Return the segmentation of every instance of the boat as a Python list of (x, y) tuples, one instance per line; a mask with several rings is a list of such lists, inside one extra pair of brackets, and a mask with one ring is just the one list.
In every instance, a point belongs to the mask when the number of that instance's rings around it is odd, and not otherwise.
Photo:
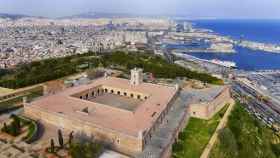
[(211, 63), (219, 65), (230, 68), (237, 68), (236, 63), (235, 62), (227, 61), (223, 61), (216, 59), (212, 59), (214, 60), (210, 60)]

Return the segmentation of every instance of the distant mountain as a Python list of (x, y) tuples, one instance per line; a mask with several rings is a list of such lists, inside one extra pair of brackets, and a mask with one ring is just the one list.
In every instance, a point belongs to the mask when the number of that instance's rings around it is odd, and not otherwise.
[(4, 13), (0, 13), (0, 18), (8, 18), (13, 20), (22, 19), (20, 18), (30, 17), (30, 16), (19, 14), (12, 14)]
[(109, 13), (93, 12), (85, 12), (87, 13), (83, 13), (75, 15), (58, 18), (61, 19), (65, 19), (82, 18), (89, 19), (106, 18), (114, 18), (131, 17), (136, 17), (140, 15), (131, 14), (127, 13)]

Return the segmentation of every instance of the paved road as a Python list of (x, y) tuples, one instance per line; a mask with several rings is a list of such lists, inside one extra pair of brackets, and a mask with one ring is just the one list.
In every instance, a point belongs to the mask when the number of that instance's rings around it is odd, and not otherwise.
[(236, 99), (241, 99), (241, 101), (244, 96), (248, 96), (252, 99), (243, 99), (246, 103), (247, 106), (244, 108), (248, 109), (246, 110), (253, 114), (257, 117), (262, 120), (266, 123), (269, 121), (267, 120), (273, 120), (272, 122), (270, 121), (270, 124), (275, 122), (273, 121), (275, 121), (280, 124), (280, 115), (278, 111), (275, 111), (275, 105), (271, 104), (267, 104), (258, 100), (258, 96), (257, 92), (250, 88), (240, 83), (236, 82), (235, 82), (232, 87), (234, 93), (238, 94), (239, 96), (240, 97)]

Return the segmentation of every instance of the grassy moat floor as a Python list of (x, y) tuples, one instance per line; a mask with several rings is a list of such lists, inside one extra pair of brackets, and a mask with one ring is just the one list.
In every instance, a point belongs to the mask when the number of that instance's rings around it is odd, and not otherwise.
[(199, 158), (214, 132), (215, 132), (216, 128), (226, 111), (228, 107), (227, 104), (226, 106), (209, 120), (204, 120), (196, 118), (190, 118), (189, 122), (187, 126), (184, 130), (184, 131), (179, 134), (179, 140), (173, 146), (173, 157), (176, 158)]

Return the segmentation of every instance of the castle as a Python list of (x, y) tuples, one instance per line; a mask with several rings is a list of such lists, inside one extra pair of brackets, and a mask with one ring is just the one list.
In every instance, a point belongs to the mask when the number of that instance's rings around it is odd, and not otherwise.
[(131, 80), (105, 76), (95, 80), (89, 84), (68, 88), (56, 94), (43, 97), (30, 103), (24, 104), (24, 114), (36, 120), (51, 124), (61, 129), (72, 130), (76, 132), (82, 132), (88, 135), (93, 135), (98, 140), (109, 145), (115, 150), (128, 155), (134, 155), (142, 151), (150, 140), (154, 132), (161, 123), (163, 119), (170, 109), (178, 91), (178, 86), (170, 86), (147, 83), (143, 82), (143, 71), (140, 69), (133, 69), (131, 72)]

